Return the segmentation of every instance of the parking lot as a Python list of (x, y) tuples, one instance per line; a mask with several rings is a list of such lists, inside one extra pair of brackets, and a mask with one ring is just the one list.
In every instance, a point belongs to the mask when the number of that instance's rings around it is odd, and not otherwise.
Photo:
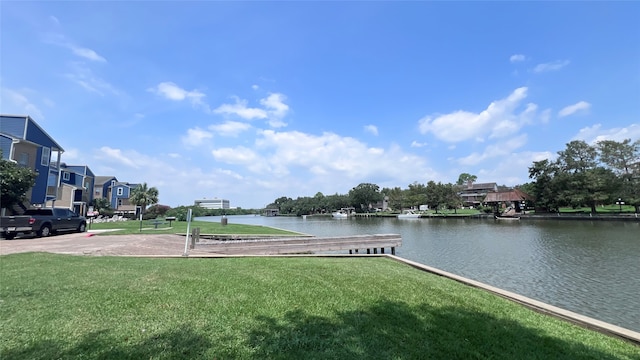
[(62, 234), (43, 238), (31, 237), (25, 237), (8, 240), (4, 239), (0, 240), (0, 255), (29, 252), (46, 252), (64, 254), (101, 256), (126, 255), (182, 255), (184, 251), (185, 236), (169, 234), (111, 235), (98, 235), (94, 232)]

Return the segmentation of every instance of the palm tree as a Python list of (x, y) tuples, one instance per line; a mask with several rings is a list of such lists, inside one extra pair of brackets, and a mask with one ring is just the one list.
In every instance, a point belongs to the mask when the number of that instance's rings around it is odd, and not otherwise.
[(149, 205), (158, 204), (158, 192), (157, 188), (153, 187), (149, 188), (146, 182), (131, 190), (131, 194), (129, 199), (132, 204), (136, 205), (141, 207), (142, 214)]

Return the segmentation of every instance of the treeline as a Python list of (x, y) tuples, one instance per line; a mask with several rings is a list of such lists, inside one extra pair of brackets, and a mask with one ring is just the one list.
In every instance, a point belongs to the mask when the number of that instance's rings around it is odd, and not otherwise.
[(216, 216), (229, 215), (245, 215), (256, 214), (260, 212), (253, 209), (243, 209), (239, 208), (229, 209), (209, 209), (194, 205), (188, 206), (181, 206), (173, 208), (169, 208), (164, 214), (157, 213), (156, 216), (171, 216), (176, 217), (177, 220), (182, 221), (186, 221), (188, 212), (188, 208), (192, 210), (192, 217)]
[(415, 182), (409, 185), (408, 189), (394, 188), (381, 188), (377, 184), (362, 183), (351, 189), (348, 194), (325, 195), (318, 191), (314, 197), (299, 197), (295, 199), (283, 196), (277, 199), (266, 207), (273, 209), (278, 209), (279, 213), (297, 215), (330, 213), (341, 208), (354, 208), (356, 212), (371, 212), (381, 207), (380, 203), (386, 197), (388, 201), (388, 206), (391, 211), (399, 211), (406, 208), (416, 208), (422, 205), (427, 205), (436, 212), (440, 209), (458, 209), (462, 204), (462, 199), (458, 194), (459, 190), (456, 185), (450, 183), (444, 184), (440, 182), (429, 181), (426, 185)]
[(523, 185), (522, 189), (536, 198), (536, 207), (548, 211), (557, 211), (561, 207), (589, 207), (594, 214), (598, 205), (613, 204), (621, 202), (635, 207), (635, 212), (640, 212), (640, 140), (633, 142), (628, 139), (621, 142), (606, 140), (598, 142), (592, 146), (583, 141), (578, 140), (568, 143), (565, 150), (559, 151), (557, 159), (553, 161), (548, 159), (535, 162), (529, 169), (529, 175), (533, 182)]

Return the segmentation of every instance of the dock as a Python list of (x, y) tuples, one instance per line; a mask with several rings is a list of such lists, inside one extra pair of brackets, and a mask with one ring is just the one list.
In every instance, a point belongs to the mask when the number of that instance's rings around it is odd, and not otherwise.
[(269, 255), (292, 254), (311, 254), (338, 251), (349, 251), (349, 253), (361, 253), (385, 254), (385, 248), (390, 250), (391, 254), (395, 254), (395, 248), (401, 246), (402, 242), (401, 234), (375, 234), (373, 235), (362, 235), (331, 237), (311, 237), (307, 236), (279, 238), (236, 240), (209, 240), (201, 238), (197, 241), (193, 241), (190, 253), (197, 254), (206, 253), (224, 255)]

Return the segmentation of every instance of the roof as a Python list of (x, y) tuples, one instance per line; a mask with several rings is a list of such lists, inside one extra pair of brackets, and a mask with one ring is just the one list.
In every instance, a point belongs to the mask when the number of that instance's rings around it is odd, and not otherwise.
[(4, 114), (0, 114), (0, 117), (7, 119), (16, 119), (25, 120), (25, 126), (21, 129), (23, 129), (23, 134), (9, 133), (3, 130), (3, 134), (7, 134), (21, 140), (27, 140), (25, 136), (29, 125), (33, 125), (49, 140), (50, 144), (44, 144), (47, 145), (51, 145), (54, 151), (64, 152), (64, 150), (44, 129), (32, 118), (28, 115), (20, 115)]
[(509, 191), (493, 192), (488, 193), (485, 198), (484, 202), (498, 202), (517, 201), (521, 201), (525, 200), (532, 201), (535, 199), (529, 195), (518, 189), (514, 189)]
[(118, 179), (114, 176), (95, 176), (95, 185), (98, 186), (102, 185), (109, 181), (113, 179)]
[(471, 189), (475, 190), (484, 189), (493, 189), (497, 187), (497, 183), (493, 182), (491, 183), (473, 183), (469, 186), (470, 185), (463, 185), (463, 188), (466, 189)]

